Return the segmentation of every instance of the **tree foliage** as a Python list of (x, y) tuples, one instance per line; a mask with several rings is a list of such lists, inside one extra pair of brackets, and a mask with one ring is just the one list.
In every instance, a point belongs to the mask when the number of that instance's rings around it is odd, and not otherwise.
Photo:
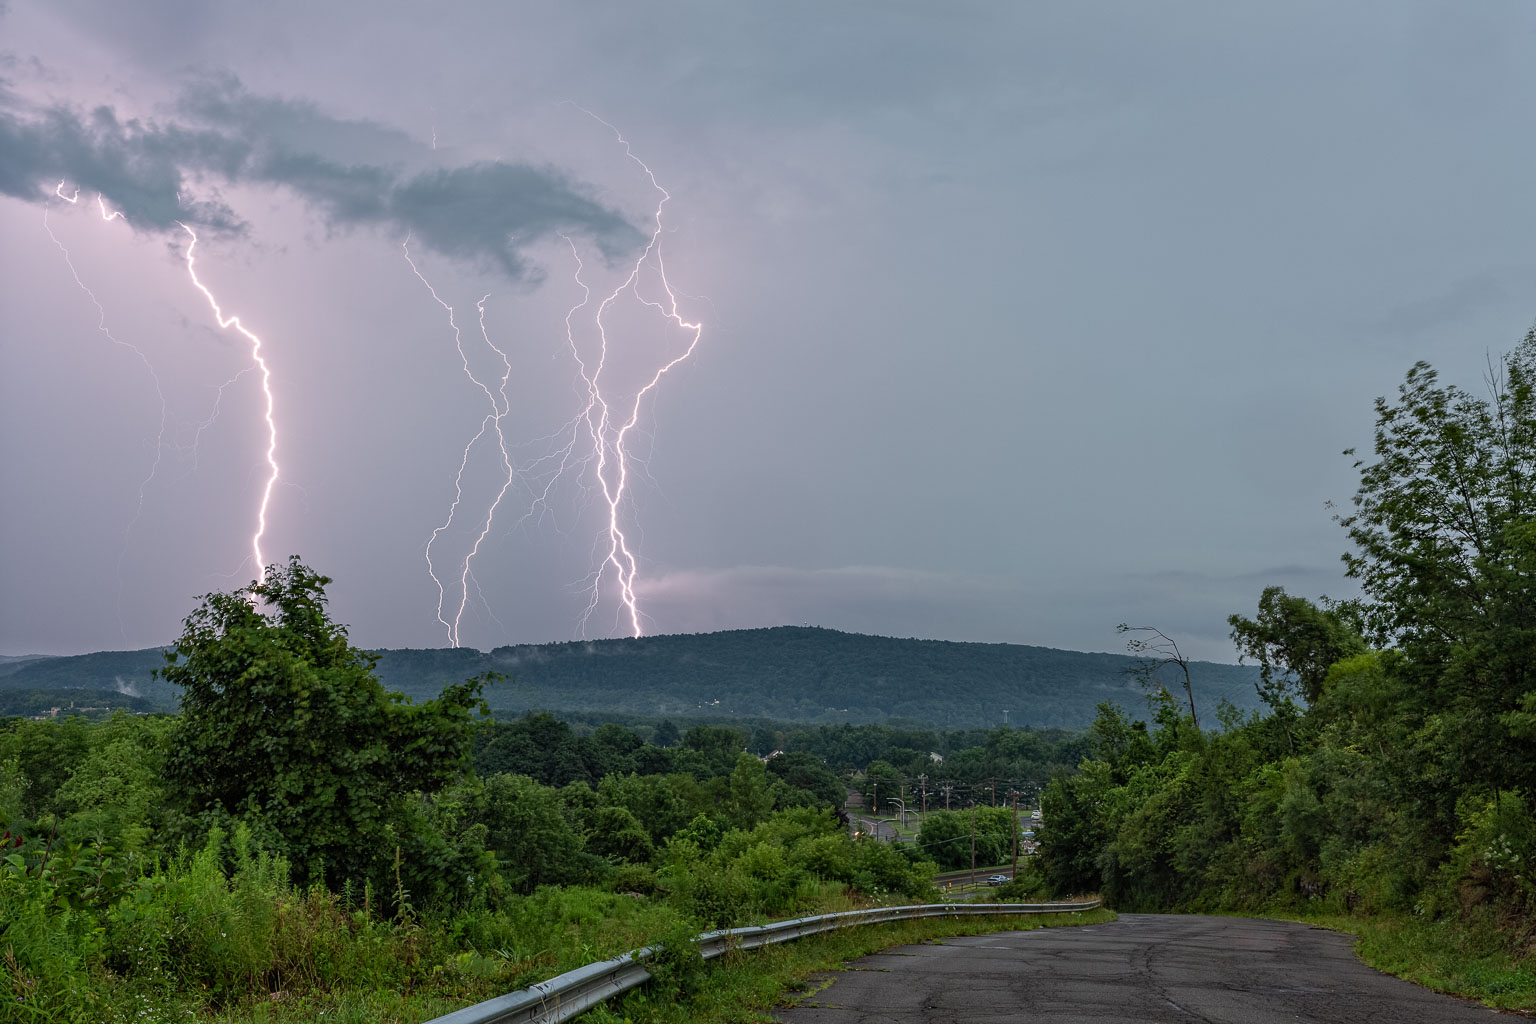
[(195, 823), (215, 823), (239, 816), (257, 823), (262, 840), (290, 859), (298, 879), (324, 879), (333, 884), (376, 875), (393, 853), (392, 829), (405, 821), (403, 803), (414, 793), (435, 793), (466, 771), (482, 679), (449, 685), (438, 699), (417, 705), (385, 690), (372, 671), (373, 657), (349, 644), (346, 629), (327, 617), (325, 587), (331, 582), (294, 558), (285, 566), (269, 566), (262, 581), (233, 592), (209, 594), (189, 617), (161, 675), (182, 688), (182, 710), (169, 737), (163, 775), (171, 802)]
[(1352, 513), (1340, 519), (1358, 550), (1344, 556), (1348, 570), (1365, 592), (1364, 622), (1374, 642), (1396, 646), (1409, 658), (1405, 665), (1431, 708), (1426, 726), (1439, 732), (1459, 773), (1529, 794), (1536, 775), (1536, 748), (1515, 731), (1525, 702), (1536, 699), (1536, 331), (1530, 331), (1516, 349), (1487, 370), (1485, 397), (1440, 382), (1436, 371), (1422, 362), (1411, 368), (1394, 404), (1378, 398), (1374, 463), (1360, 462), (1361, 482)]
[(1271, 708), (1278, 708), (1293, 694), (1310, 703), (1318, 701), (1329, 667), (1342, 659), (1365, 651), (1366, 647), (1354, 605), (1320, 607), (1307, 599), (1288, 595), (1281, 586), (1269, 586), (1260, 595), (1257, 615), (1252, 619), (1236, 614), (1229, 617), (1232, 638), (1242, 657), (1257, 660), (1261, 670), (1260, 696)]
[(1094, 888), (1125, 908), (1260, 908), (1321, 902), (1340, 911), (1390, 910), (1506, 923), (1518, 950), (1536, 916), (1536, 818), (1536, 507), (1536, 337), (1533, 331), (1506, 358), (1490, 364), (1483, 394), (1445, 384), (1422, 362), (1409, 371), (1395, 399), (1378, 399), (1373, 456), (1356, 462), (1361, 476), (1352, 511), (1340, 518), (1353, 545), (1344, 562), (1363, 593), (1357, 600), (1316, 604), (1273, 586), (1262, 591), (1255, 616), (1229, 619), (1238, 652), (1259, 662), (1266, 714), (1224, 713), (1222, 730), (1201, 731), (1162, 694), (1153, 694), (1153, 728), (1132, 722), (1116, 707), (1103, 705), (1089, 735), (1091, 754), (1078, 774), (1053, 781), (1045, 793), (1042, 847), (1048, 880), (1059, 890)]

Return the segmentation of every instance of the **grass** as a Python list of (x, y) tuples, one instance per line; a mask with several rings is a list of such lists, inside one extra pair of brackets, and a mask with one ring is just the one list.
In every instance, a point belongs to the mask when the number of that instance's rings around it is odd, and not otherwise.
[[(1045, 917), (930, 919), (848, 929), (748, 952), (734, 953), (703, 966), (691, 994), (683, 998), (647, 987), (598, 1008), (581, 1019), (592, 1024), (665, 1024), (682, 1019), (705, 1024), (753, 1024), (774, 1019), (773, 1009), (820, 990), (815, 976), (882, 949), (954, 936), (1112, 921), (1113, 911)], [(1536, 957), (1511, 953), (1508, 939), (1489, 922), (1428, 921), (1406, 915), (1359, 917), (1328, 913), (1291, 915), (1276, 913), (1259, 916), (1311, 924), (1356, 936), (1356, 952), (1368, 966), (1445, 993), (1479, 1001), (1497, 1009), (1536, 1016)], [(203, 1008), (196, 1015), (199, 1024), (374, 1024), (417, 1024), (509, 990), (495, 977), (476, 978), (468, 971), (454, 983), (438, 977), (422, 987), (432, 990), (312, 992), (299, 997), (244, 1001), (210, 1014)], [(145, 1023), (192, 1020), (186, 1008), (169, 1001), (117, 1018)]]
[(891, 947), (963, 935), (977, 935), (1045, 927), (1102, 923), (1116, 919), (1113, 912), (1100, 910), (1085, 913), (1011, 918), (979, 917), (951, 919), (926, 919), (842, 930), (748, 952), (733, 953), (707, 966), (695, 991), (680, 999), (640, 989), (613, 1003), (591, 1011), (583, 1020), (596, 1024), (666, 1024), (684, 1019), (697, 1024), (756, 1024), (774, 1019), (772, 1011), (797, 997), (802, 999), (825, 987), (813, 977), (821, 972), (840, 969), (849, 961)]
[[(532, 974), (497, 955), (485, 957), (464, 953), (421, 966), (401, 987), (353, 987), (270, 993), (236, 999), (213, 1009), (194, 993), (128, 996), (100, 1019), (123, 1024), (268, 1024), (417, 1024), (547, 978), (581, 964), (608, 957), (656, 939), (638, 922), (607, 921), (603, 939), (582, 947), (584, 954), (568, 949)], [(1049, 917), (932, 919), (847, 929), (701, 963), (689, 980), (690, 997), (680, 1001), (676, 986), (652, 984), (581, 1018), (597, 1024), (627, 1021), (661, 1023), (679, 1020), (741, 1024), (768, 1019), (767, 1013), (815, 972), (838, 968), (843, 962), (891, 946), (944, 937), (1114, 919), (1112, 913), (1096, 912), (1084, 915), (1053, 915)]]

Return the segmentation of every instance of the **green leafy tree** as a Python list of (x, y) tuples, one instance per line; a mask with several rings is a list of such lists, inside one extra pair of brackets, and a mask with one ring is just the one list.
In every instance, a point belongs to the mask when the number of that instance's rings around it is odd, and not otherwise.
[(841, 779), (827, 767), (821, 759), (808, 754), (796, 752), (779, 754), (767, 761), (767, 769), (791, 789), (806, 793), (817, 803), (837, 809), (842, 807), (846, 799), (846, 789)]
[(164, 747), (163, 739), (171, 725), (166, 719), (131, 716), (119, 712), (91, 730), (90, 752), (71, 769), (69, 779), (56, 790), (59, 804), (69, 815), (60, 833), (74, 840), (110, 841), (118, 851), (136, 851), (148, 845), (160, 818), (164, 799), (159, 774)]
[(592, 813), (590, 830), (587, 836), (587, 846), (589, 850), (615, 863), (643, 864), (654, 856), (654, 845), (649, 834), (637, 818), (626, 808), (614, 805), (600, 805)]
[(671, 780), (664, 776), (641, 776), (633, 774), (625, 776), (609, 775), (602, 780), (596, 790), (600, 803), (623, 807), (631, 813), (647, 831), (654, 843), (660, 844), (689, 821), (689, 808), (674, 786)]
[(732, 727), (700, 725), (689, 728), (681, 740), (685, 747), (700, 754), (704, 764), (713, 775), (729, 776), (734, 768), (738, 754), (744, 750), (746, 745), (742, 731)]
[(918, 847), (935, 860), (943, 870), (956, 870), (970, 866), (970, 841), (971, 831), (969, 815), (953, 811), (932, 811), (925, 817), (918, 835)]
[(668, 719), (664, 719), (656, 729), (653, 741), (656, 746), (667, 748), (674, 746), (681, 740), (682, 734), (676, 725)]
[(210, 593), (193, 613), (159, 674), (182, 689), (182, 712), (168, 738), (164, 777), (168, 795), (181, 812), (205, 827), (232, 816), (250, 819), (265, 843), (289, 858), (298, 881), (323, 880), (333, 884), (378, 874), (393, 854), (392, 830), (406, 819), (404, 802), (412, 793), (438, 791), (466, 771), (483, 678), (445, 687), (440, 698), (417, 705), (384, 689), (373, 672), (374, 656), (349, 645), (346, 629), (327, 617), (325, 587), (332, 582), (294, 558), (285, 566), (268, 566), (263, 581), (229, 593)]
[(583, 882), (589, 872), (582, 837), (570, 823), (558, 791), (539, 785), (524, 775), (497, 774), (479, 783), (469, 781), (467, 799), (474, 819), (487, 828), (486, 844), (497, 856), (501, 877), (514, 891), (527, 894), (540, 885)]
[(1432, 709), (1425, 727), (1437, 735), (1450, 770), (1463, 778), (1478, 778), (1497, 788), (1536, 796), (1536, 747), (1514, 729), (1527, 701), (1536, 702), (1536, 409), (1536, 329), (1531, 330), (1516, 349), (1488, 371), (1486, 397), (1440, 383), (1436, 371), (1421, 361), (1410, 370), (1395, 402), (1378, 398), (1373, 463), (1356, 462), (1362, 473), (1352, 512), (1341, 519), (1357, 549), (1344, 557), (1349, 572), (1365, 591), (1364, 622), (1374, 642), (1399, 648), (1408, 657), (1402, 666)]
[(730, 778), (731, 807), (733, 821), (739, 828), (750, 829), (768, 817), (772, 810), (773, 800), (769, 786), (767, 771), (763, 763), (749, 753), (743, 752), (738, 756)]
[(1330, 666), (1341, 660), (1366, 652), (1366, 643), (1360, 634), (1357, 610), (1352, 606), (1320, 607), (1304, 598), (1288, 595), (1282, 587), (1270, 586), (1261, 593), (1256, 619), (1230, 615), (1231, 636), (1242, 657), (1257, 660), (1261, 671), (1260, 695), (1270, 707), (1279, 707), (1293, 690), (1308, 703), (1317, 702)]

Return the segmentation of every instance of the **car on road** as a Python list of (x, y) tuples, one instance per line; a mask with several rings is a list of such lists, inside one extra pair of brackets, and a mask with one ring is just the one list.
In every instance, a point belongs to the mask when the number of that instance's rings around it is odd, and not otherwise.
[(1011, 880), (1010, 876), (1003, 874), (993, 874), (987, 880), (987, 884), (994, 887), (1009, 883)]

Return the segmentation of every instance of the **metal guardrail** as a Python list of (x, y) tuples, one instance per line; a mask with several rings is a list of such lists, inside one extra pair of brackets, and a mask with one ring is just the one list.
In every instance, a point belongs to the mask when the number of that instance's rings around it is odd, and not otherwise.
[[(556, 1024), (578, 1015), (610, 997), (629, 991), (652, 978), (643, 964), (657, 950), (647, 946), (613, 959), (589, 964), (526, 988), (436, 1018), (426, 1024)], [(1015, 915), (1082, 912), (1100, 908), (1100, 899), (1074, 903), (1028, 904), (947, 903), (878, 908), (805, 917), (764, 925), (706, 932), (697, 937), (702, 958), (713, 959), (735, 950), (750, 950), (840, 928), (936, 917), (983, 915)]]

